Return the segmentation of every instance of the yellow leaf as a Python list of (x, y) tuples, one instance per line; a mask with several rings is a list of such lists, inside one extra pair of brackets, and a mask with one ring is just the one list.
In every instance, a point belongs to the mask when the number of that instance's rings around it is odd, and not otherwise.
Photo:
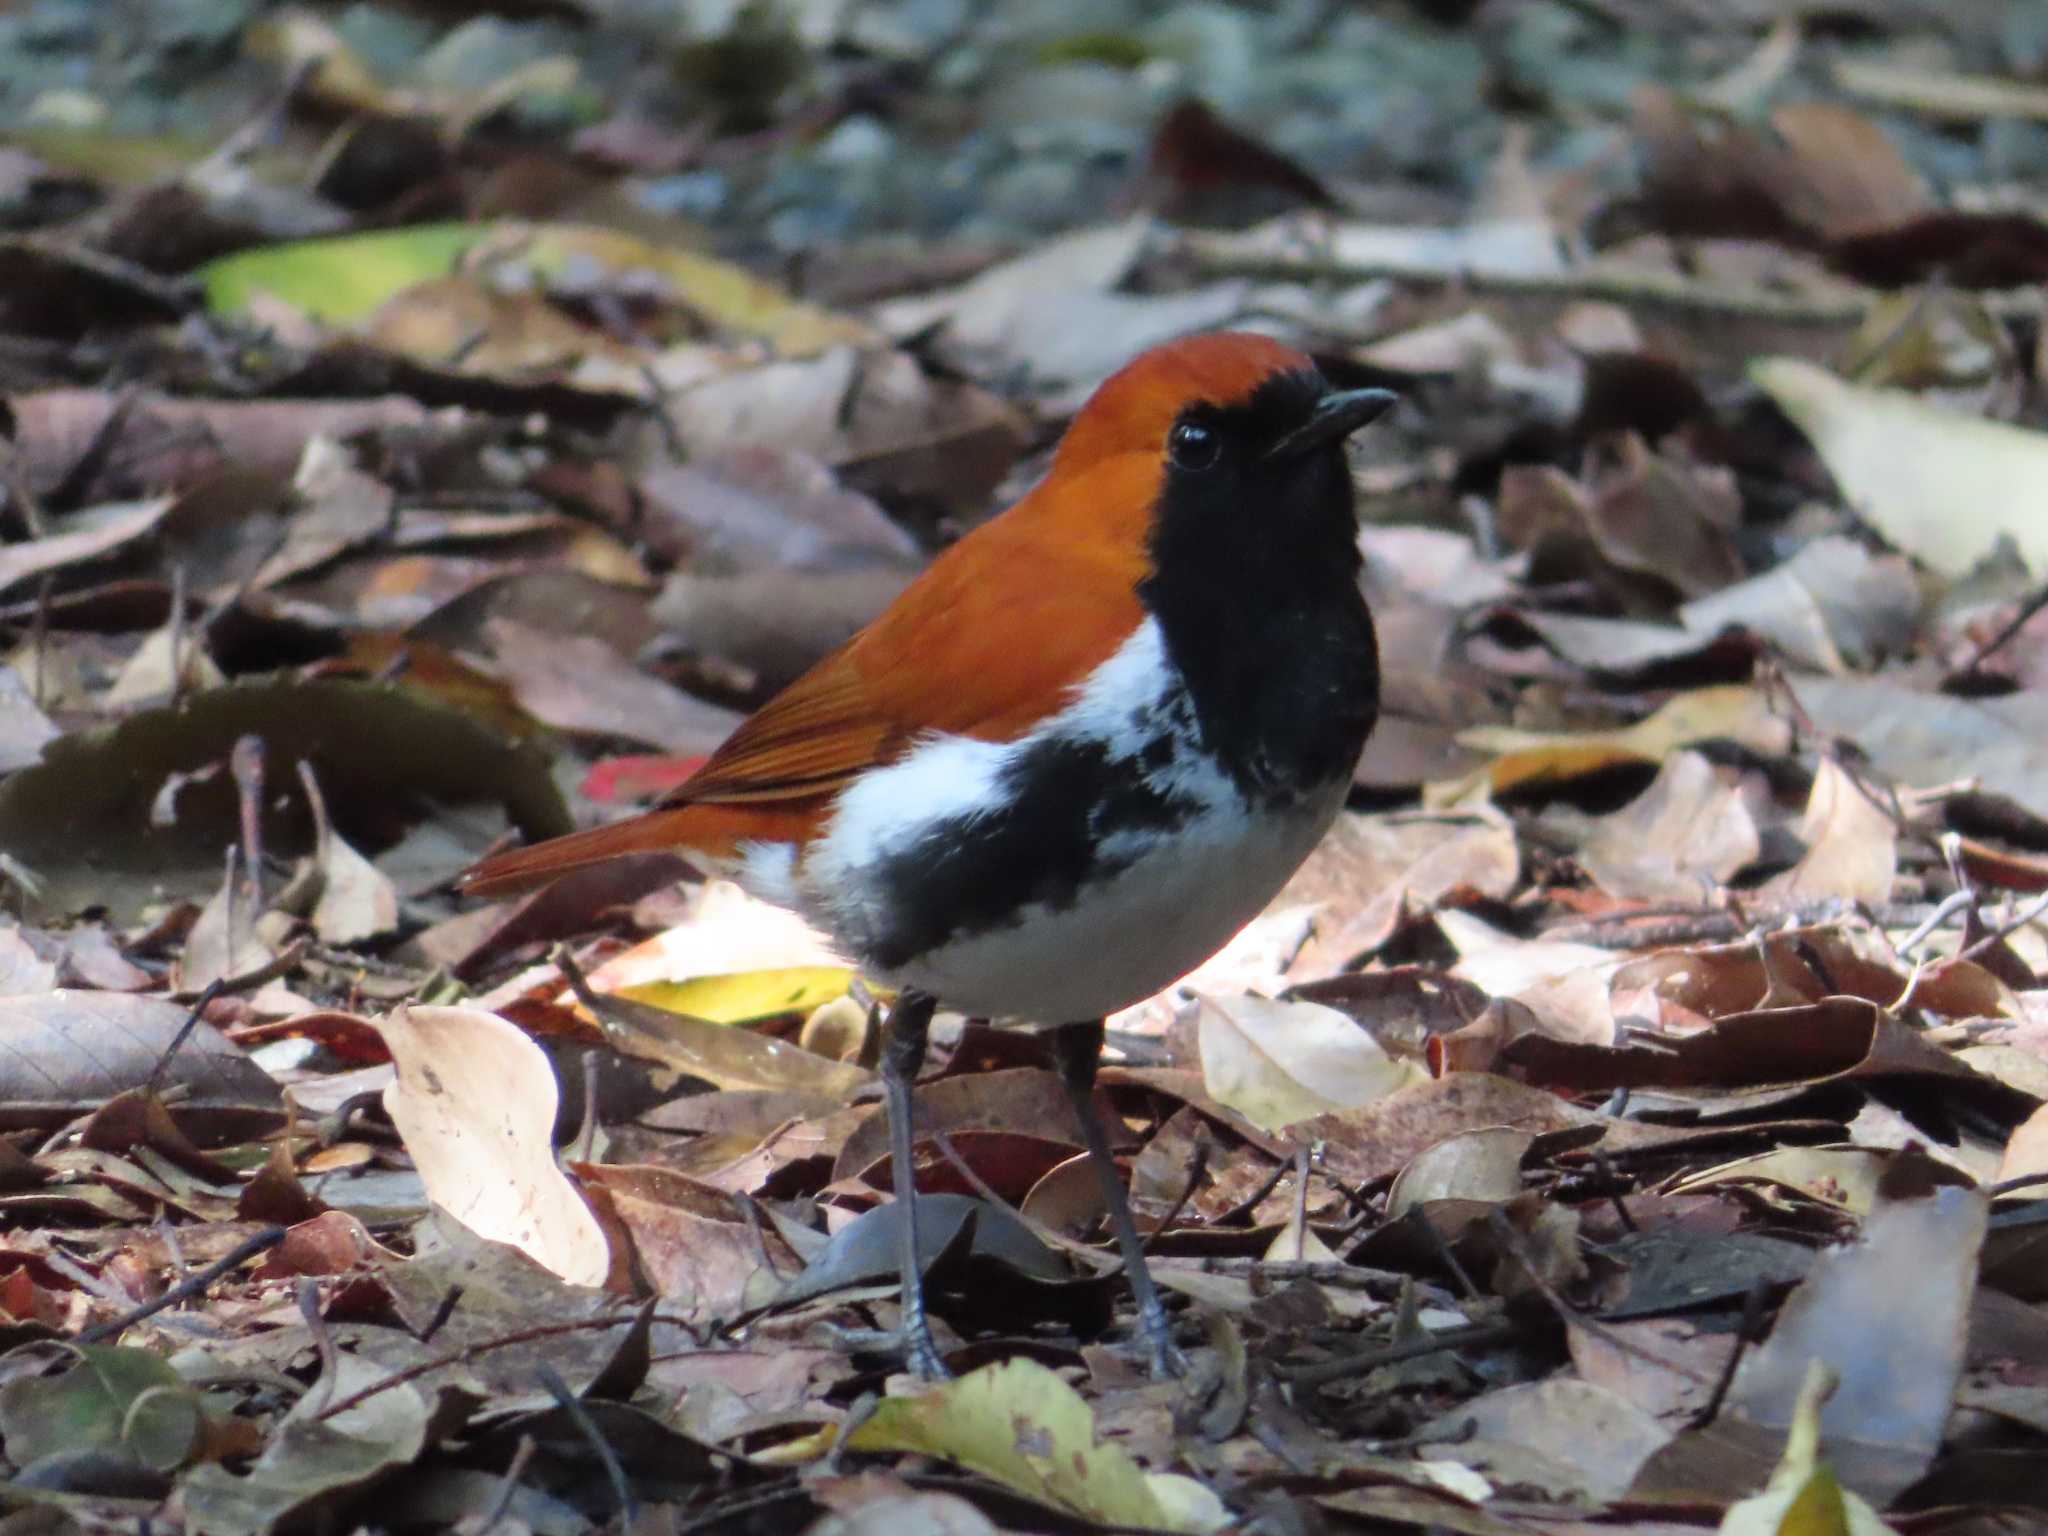
[(728, 261), (643, 240), (622, 231), (587, 225), (521, 225), (508, 223), (490, 231), (488, 243), (475, 251), (475, 260), (486, 263), (502, 255), (517, 258), (558, 283), (588, 283), (593, 277), (614, 279), (628, 273), (654, 276), (670, 301), (690, 309), (712, 328), (758, 338), (783, 356), (809, 355), (837, 345), (861, 345), (875, 341), (875, 333), (860, 321), (793, 298), (787, 291)]
[(855, 973), (848, 968), (811, 966), (759, 970), (726, 975), (703, 976), (681, 981), (653, 981), (620, 988), (613, 994), (669, 1011), (716, 1023), (734, 1024), (812, 1010), (847, 994)]
[(1721, 1536), (1885, 1536), (1893, 1531), (1862, 1498), (1842, 1487), (1829, 1466), (1820, 1459), (1820, 1408), (1834, 1386), (1833, 1372), (1817, 1358), (1810, 1365), (1780, 1462), (1763, 1493), (1730, 1506), (1718, 1529)]
[(1093, 1412), (1076, 1391), (1048, 1368), (1016, 1358), (915, 1395), (889, 1398), (846, 1439), (847, 1446), (858, 1451), (907, 1451), (945, 1458), (1040, 1501), (1057, 1505), (1100, 1523), (1190, 1533), (1215, 1531), (1230, 1517), (1212, 1491), (1188, 1477), (1145, 1473), (1121, 1446), (1097, 1443)]
[(270, 294), (331, 325), (356, 324), (407, 288), (469, 270), (521, 266), (555, 286), (588, 289), (639, 284), (653, 297), (686, 309), (709, 329), (765, 342), (781, 356), (800, 356), (876, 340), (872, 329), (855, 319), (795, 299), (785, 290), (727, 261), (651, 243), (626, 233), (594, 226), (503, 221), (495, 224), (433, 224), (373, 233), (295, 242), (241, 252), (207, 264), (198, 271), (212, 312), (231, 315), (243, 312), (260, 293)]
[[(1522, 785), (1571, 778), (1629, 762), (1660, 762), (1678, 749), (1709, 740), (1729, 740), (1770, 756), (1783, 751), (1789, 743), (1789, 726), (1772, 712), (1765, 695), (1745, 685), (1726, 685), (1695, 690), (1677, 695), (1651, 715), (1627, 727), (1579, 732), (1541, 732), (1502, 726), (1477, 727), (1458, 734), (1459, 745), (1495, 754), (1495, 760), (1480, 772), (1495, 794)], [(1465, 792), (1466, 785), (1432, 786), (1427, 801), (1438, 805)]]

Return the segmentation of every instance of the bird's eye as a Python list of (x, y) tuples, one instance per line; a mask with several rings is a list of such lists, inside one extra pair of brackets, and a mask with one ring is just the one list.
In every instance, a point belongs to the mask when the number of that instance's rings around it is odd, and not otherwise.
[(1194, 422), (1181, 422), (1173, 427), (1169, 439), (1169, 453), (1174, 465), (1182, 470), (1202, 470), (1213, 466), (1220, 456), (1221, 442), (1214, 429)]

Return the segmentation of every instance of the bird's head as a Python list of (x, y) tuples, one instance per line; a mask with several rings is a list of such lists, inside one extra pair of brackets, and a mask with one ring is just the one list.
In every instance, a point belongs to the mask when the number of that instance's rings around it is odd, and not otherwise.
[(1197, 541), (1213, 559), (1233, 550), (1252, 555), (1274, 546), (1352, 537), (1353, 497), (1342, 444), (1349, 434), (1381, 416), (1397, 399), (1384, 389), (1332, 390), (1307, 355), (1270, 338), (1248, 333), (1214, 333), (1168, 342), (1141, 355), (1103, 383), (1077, 416), (1056, 453), (1052, 479), (1111, 486), (1118, 502), (1143, 507), (1145, 541), (1156, 567), (1175, 543)]

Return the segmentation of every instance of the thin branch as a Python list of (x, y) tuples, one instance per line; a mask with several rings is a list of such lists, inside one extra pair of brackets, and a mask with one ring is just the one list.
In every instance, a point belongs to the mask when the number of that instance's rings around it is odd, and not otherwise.
[(197, 1272), (161, 1295), (116, 1319), (86, 1329), (76, 1336), (75, 1342), (88, 1344), (115, 1337), (141, 1321), (204, 1293), (215, 1282), (250, 1259), (283, 1241), (287, 1234), (287, 1228), (278, 1226), (265, 1229), (253, 1235), (206, 1269)]

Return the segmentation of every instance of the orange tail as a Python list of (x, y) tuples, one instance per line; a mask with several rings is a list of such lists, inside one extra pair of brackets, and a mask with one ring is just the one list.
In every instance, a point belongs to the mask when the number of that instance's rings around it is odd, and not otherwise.
[(530, 847), (513, 849), (483, 859), (459, 876), (459, 887), (467, 894), (490, 897), (516, 894), (542, 886), (569, 871), (627, 855), (651, 852), (687, 853), (693, 841), (687, 834), (687, 824), (695, 819), (689, 807), (652, 812), (607, 825), (555, 838)]
[(670, 853), (715, 863), (731, 856), (740, 843), (805, 843), (814, 831), (829, 802), (817, 797), (805, 800), (750, 804), (699, 803), (656, 809), (618, 822), (487, 857), (458, 878), (463, 892), (486, 897), (516, 894), (539, 887), (570, 871), (635, 853)]

